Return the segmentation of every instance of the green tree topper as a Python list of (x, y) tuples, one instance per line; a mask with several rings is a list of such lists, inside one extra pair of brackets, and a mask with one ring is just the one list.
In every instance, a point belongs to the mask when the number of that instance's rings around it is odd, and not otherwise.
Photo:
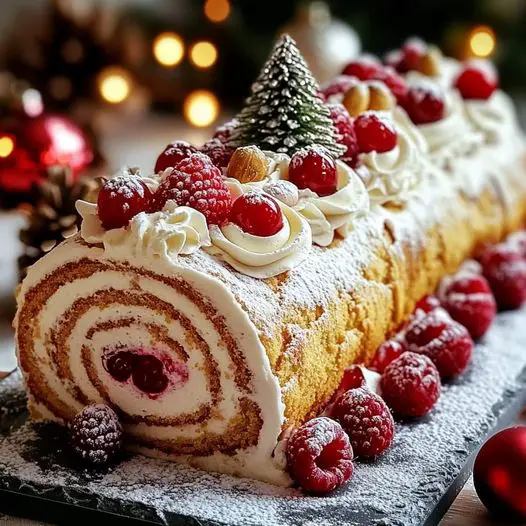
[(246, 105), (237, 116), (238, 123), (228, 143), (235, 148), (254, 144), (262, 149), (291, 154), (304, 147), (315, 144), (323, 146), (336, 158), (342, 155), (346, 149), (336, 142), (337, 132), (330, 117), (329, 112), (318, 95), (318, 85), (292, 38), (284, 34), (276, 44), (269, 58), (251, 89), (252, 95), (246, 100)]

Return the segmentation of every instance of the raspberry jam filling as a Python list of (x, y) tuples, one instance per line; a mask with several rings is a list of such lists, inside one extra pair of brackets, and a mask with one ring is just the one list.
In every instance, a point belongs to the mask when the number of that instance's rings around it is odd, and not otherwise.
[(153, 349), (131, 348), (114, 348), (105, 350), (102, 360), (104, 368), (114, 380), (132, 386), (142, 394), (154, 399), (171, 390), (181, 388), (188, 380), (188, 368), (186, 364), (175, 360), (166, 352)]

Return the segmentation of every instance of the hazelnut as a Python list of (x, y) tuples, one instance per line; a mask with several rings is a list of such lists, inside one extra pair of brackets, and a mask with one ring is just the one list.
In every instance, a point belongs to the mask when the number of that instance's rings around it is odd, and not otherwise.
[(373, 81), (369, 83), (369, 95), (370, 99), (368, 109), (376, 111), (384, 111), (392, 109), (396, 104), (395, 98), (390, 90), (383, 82), (377, 81)]
[(355, 117), (366, 111), (368, 109), (370, 100), (369, 89), (367, 85), (363, 83), (360, 83), (349, 88), (345, 94), (342, 102), (351, 116)]
[(236, 179), (242, 183), (257, 182), (263, 180), (267, 176), (268, 164), (266, 156), (257, 146), (251, 145), (252, 146), (241, 147), (236, 149), (231, 158), (226, 169), (226, 175)]
[(434, 77), (438, 76), (440, 74), (442, 55), (440, 49), (435, 46), (430, 46), (425, 54), (423, 54), (419, 61), (418, 68), (417, 66), (418, 71), (427, 76)]

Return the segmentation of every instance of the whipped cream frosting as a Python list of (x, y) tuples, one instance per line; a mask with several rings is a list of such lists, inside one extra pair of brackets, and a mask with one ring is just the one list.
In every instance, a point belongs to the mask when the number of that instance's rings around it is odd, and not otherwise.
[[(210, 238), (213, 245), (206, 250), (210, 254), (216, 256), (230, 264), (233, 268), (246, 275), (261, 279), (275, 276), (283, 272), (288, 271), (299, 265), (307, 258), (312, 247), (312, 237), (311, 230), (306, 220), (292, 208), (277, 200), (283, 215), (283, 228), (272, 236), (256, 236), (245, 232), (236, 224), (230, 223), (220, 226), (214, 225), (210, 227)], [(242, 184), (233, 179), (227, 179), (227, 183), (234, 198), (246, 192), (263, 192), (261, 185)]]

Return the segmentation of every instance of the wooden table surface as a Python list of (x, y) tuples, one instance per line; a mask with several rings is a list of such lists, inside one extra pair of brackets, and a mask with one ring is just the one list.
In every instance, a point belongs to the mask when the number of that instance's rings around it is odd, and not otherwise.
[[(196, 144), (201, 144), (210, 135), (210, 131), (192, 129), (177, 119), (163, 118), (146, 120), (138, 117), (129, 117), (125, 120), (103, 115), (101, 121), (106, 132), (102, 135), (102, 147), (110, 166), (117, 167), (122, 165), (141, 166), (146, 172), (153, 167), (156, 156), (163, 146), (172, 140), (182, 138)], [(13, 291), (16, 280), (16, 265), (15, 258), (20, 249), (17, 239), (17, 230), (22, 220), (14, 214), (3, 214), (0, 221), (0, 237), (3, 246), (0, 252), (0, 373), (15, 366), (10, 320), (14, 311)], [(502, 522), (489, 517), (484, 507), (477, 496), (470, 478), (465, 486), (440, 524), (440, 526), (500, 526)], [(0, 516), (0, 525), (19, 526), (37, 525), (30, 521), (23, 521), (17, 518)], [(520, 422), (526, 425), (526, 417)]]

